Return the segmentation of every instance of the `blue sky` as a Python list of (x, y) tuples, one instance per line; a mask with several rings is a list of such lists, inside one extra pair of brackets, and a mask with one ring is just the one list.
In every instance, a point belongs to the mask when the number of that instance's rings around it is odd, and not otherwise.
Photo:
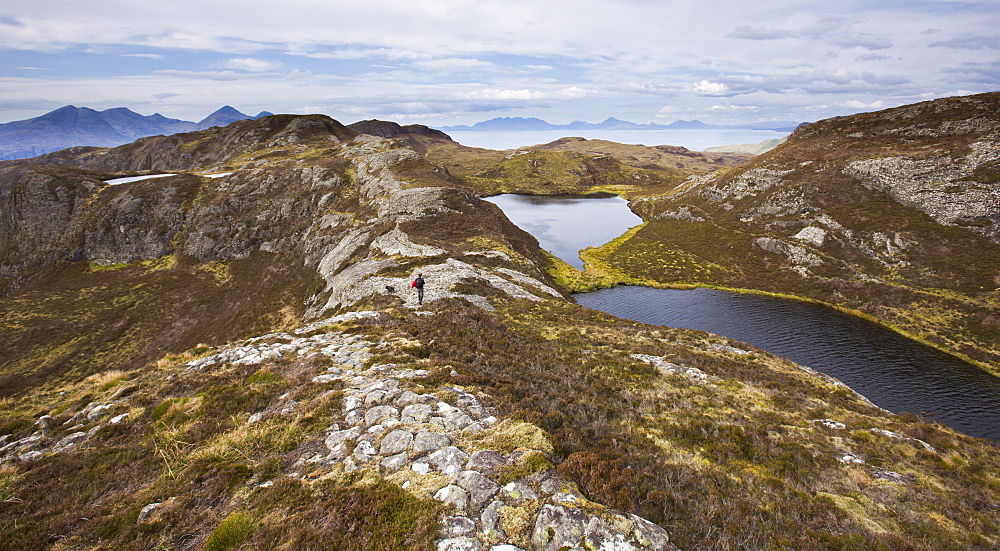
[(226, 103), (246, 112), (325, 113), (345, 123), (374, 118), (435, 126), (470, 123), (500, 116), (533, 116), (557, 123), (613, 117), (640, 122), (669, 122), (679, 119), (725, 124), (774, 120), (803, 122), (949, 96), (1000, 90), (1000, 6), (996, 1), (842, 0), (837, 2), (769, 1), (555, 0), (373, 0), (344, 2), (340, 0), (172, 0), (168, 2), (30, 0), (6, 0), (0, 8), (0, 122), (30, 118), (66, 104), (102, 109), (124, 106), (146, 115), (157, 112), (172, 118), (199, 120)]

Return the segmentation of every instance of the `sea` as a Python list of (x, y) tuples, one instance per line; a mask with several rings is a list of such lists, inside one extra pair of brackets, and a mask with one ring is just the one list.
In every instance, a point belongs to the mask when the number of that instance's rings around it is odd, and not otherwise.
[(589, 130), (501, 131), (453, 131), (447, 133), (452, 139), (463, 145), (494, 150), (507, 150), (548, 143), (564, 137), (578, 137), (611, 141), (624, 144), (637, 144), (649, 146), (661, 145), (680, 146), (692, 151), (703, 151), (707, 148), (732, 145), (753, 144), (790, 135), (785, 131), (732, 129), (610, 130), (593, 129)]

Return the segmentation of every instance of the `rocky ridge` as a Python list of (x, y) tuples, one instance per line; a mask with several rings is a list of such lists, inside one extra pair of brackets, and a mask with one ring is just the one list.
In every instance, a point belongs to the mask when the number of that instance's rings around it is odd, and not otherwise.
[[(447, 506), (437, 543), (438, 551), (501, 551), (577, 549), (654, 550), (675, 549), (664, 529), (633, 514), (623, 513), (586, 499), (575, 484), (557, 473), (548, 459), (553, 448), (541, 430), (525, 422), (498, 419), (493, 408), (484, 406), (480, 398), (458, 386), (442, 386), (433, 393), (408, 391), (409, 382), (427, 377), (429, 371), (372, 362), (375, 353), (389, 344), (330, 330), (337, 323), (380, 316), (377, 311), (356, 311), (314, 322), (289, 333), (275, 333), (252, 338), (187, 362), (176, 377), (193, 380), (224, 366), (256, 366), (291, 357), (325, 367), (306, 384), (342, 387), (342, 412), (320, 437), (314, 451), (303, 453), (288, 466), (286, 476), (307, 481), (363, 470), (400, 485), (420, 498), (433, 498)], [(36, 433), (10, 442), (10, 435), (0, 436), (0, 466), (7, 462), (22, 463), (69, 451), (106, 428), (128, 422), (132, 409), (128, 400), (135, 387), (124, 387), (101, 403), (94, 402), (57, 424), (49, 414), (38, 419)], [(248, 425), (293, 414), (299, 404), (288, 397), (294, 389), (242, 421)], [(162, 501), (144, 506), (136, 522), (154, 522)], [(274, 486), (274, 480), (259, 480), (252, 483), (264, 489)], [(503, 443), (502, 449), (490, 448), (490, 442)]]

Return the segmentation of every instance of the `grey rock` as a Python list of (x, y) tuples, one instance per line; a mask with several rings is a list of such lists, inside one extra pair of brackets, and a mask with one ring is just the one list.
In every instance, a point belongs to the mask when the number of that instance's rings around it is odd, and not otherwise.
[(349, 425), (360, 425), (364, 422), (365, 412), (360, 409), (356, 409), (348, 412), (345, 418), (345, 422)]
[(634, 535), (637, 543), (645, 548), (660, 550), (675, 549), (669, 542), (669, 536), (666, 530), (659, 526), (647, 520), (632, 514), (626, 516), (633, 522)]
[(407, 450), (413, 442), (414, 438), (413, 434), (408, 431), (397, 429), (386, 434), (381, 443), (379, 452), (383, 455), (393, 455), (398, 454)]
[(431, 453), (428, 457), (429, 463), (437, 470), (449, 474), (456, 474), (461, 471), (468, 458), (468, 454), (456, 447), (452, 446), (448, 446)]
[(531, 540), (534, 547), (541, 551), (559, 551), (563, 549), (582, 546), (587, 519), (586, 515), (580, 510), (559, 505), (544, 505), (537, 516)]
[(370, 426), (378, 424), (388, 419), (398, 421), (399, 417), (399, 413), (397, 409), (391, 406), (385, 405), (381, 406), (376, 406), (370, 409), (365, 413), (364, 420), (365, 426)]
[(473, 453), (470, 457), (466, 465), (467, 470), (477, 471), (488, 476), (494, 476), (499, 468), (507, 464), (506, 458), (501, 454), (493, 450), (480, 450)]
[(408, 456), (406, 452), (404, 452), (388, 457), (387, 457), (380, 462), (380, 465), (388, 471), (397, 471), (406, 466), (409, 460)]
[(476, 523), (469, 518), (464, 516), (446, 516), (442, 522), (441, 534), (443, 538), (451, 538), (465, 536), (470, 536), (474, 535), (476, 528)]
[(344, 411), (351, 411), (359, 408), (363, 405), (363, 401), (360, 397), (356, 396), (348, 396), (344, 398)]
[(526, 500), (533, 500), (538, 499), (538, 495), (528, 485), (521, 482), (516, 481), (507, 484), (502, 489), (502, 495), (509, 501), (515, 504), (521, 503)]
[(42, 415), (36, 422), (36, 424), (43, 435), (49, 435), (54, 424), (53, 418), (49, 415)]
[(353, 456), (356, 461), (366, 462), (376, 455), (377, 455), (377, 451), (374, 445), (369, 441), (360, 441), (355, 448)]
[(433, 432), (418, 432), (414, 439), (413, 446), (413, 451), (416, 456), (421, 456), (441, 449), (451, 445), (451, 438), (444, 434)]
[(590, 518), (584, 531), (584, 546), (589, 549), (603, 549), (630, 550), (636, 548), (627, 541), (631, 538), (632, 534), (624, 534), (614, 529), (610, 524), (599, 517), (595, 516)]
[(405, 410), (406, 406), (422, 402), (421, 401), (421, 396), (411, 391), (407, 390), (402, 392), (395, 402), (398, 407), (403, 407), (404, 411), (403, 415), (405, 415)]
[(466, 414), (460, 411), (453, 411), (443, 415), (445, 428), (449, 430), (462, 430), (473, 423), (472, 419)]
[(450, 538), (438, 541), (437, 551), (483, 551), (483, 544), (477, 539), (470, 537), (464, 536), (462, 537)]
[(349, 440), (357, 440), (361, 435), (361, 430), (357, 427), (353, 427), (348, 429), (336, 431), (329, 433), (324, 441), (325, 445), (332, 451), (339, 446)]
[(500, 518), (500, 510), (504, 505), (504, 501), (497, 499), (489, 503), (483, 510), (480, 516), (480, 522), (483, 532), (488, 539), (495, 541), (503, 541), (509, 538), (499, 524)]
[(142, 523), (149, 519), (155, 510), (163, 504), (158, 502), (156, 503), (151, 503), (143, 507), (140, 512), (136, 521), (136, 523)]
[(89, 433), (80, 431), (81, 432), (75, 432), (63, 438), (54, 446), (52, 452), (57, 453), (75, 446), (87, 439)]
[(430, 405), (419, 403), (415, 403), (406, 406), (402, 411), (400, 421), (403, 423), (427, 423), (430, 419), (433, 413), (433, 409)]
[(434, 498), (448, 505), (454, 506), (458, 511), (463, 513), (467, 510), (468, 504), (468, 493), (459, 486), (452, 484), (442, 488), (435, 493)]
[(475, 512), (481, 510), (493, 497), (499, 491), (499, 486), (494, 482), (479, 472), (470, 470), (466, 470), (459, 473), (455, 478), (454, 483), (468, 491), (470, 511)]
[(385, 404), (390, 398), (390, 393), (384, 390), (372, 390), (366, 395), (364, 405), (369, 408), (378, 405)]

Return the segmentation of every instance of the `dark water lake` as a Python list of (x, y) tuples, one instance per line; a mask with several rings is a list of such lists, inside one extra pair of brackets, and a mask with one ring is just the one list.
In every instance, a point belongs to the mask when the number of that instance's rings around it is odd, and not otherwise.
[[(1000, 441), (1000, 379), (962, 360), (902, 336), (875, 323), (817, 305), (763, 296), (706, 289), (670, 290), (623, 286), (574, 296), (579, 304), (620, 317), (645, 323), (706, 331), (744, 342), (839, 379), (881, 407), (896, 413), (907, 412), (933, 419), (969, 435)], [(578, 267), (582, 264), (576, 253), (580, 248), (604, 244), (636, 224), (632, 222), (617, 223), (618, 216), (595, 213), (591, 204), (577, 215), (563, 202), (556, 200), (554, 209), (544, 203), (553, 198), (533, 197), (528, 202), (501, 196), (492, 198), (515, 224), (533, 234), (544, 248), (569, 262), (565, 255), (573, 256)], [(580, 245), (580, 237), (573, 228), (581, 226), (602, 226), (613, 237)], [(522, 210), (541, 205), (545, 223), (518, 220), (532, 216)], [(574, 199), (578, 202), (604, 202), (606, 208), (628, 208), (623, 198), (616, 201), (604, 199)], [(558, 212), (574, 221), (554, 220)], [(511, 213), (505, 205), (515, 205)]]

